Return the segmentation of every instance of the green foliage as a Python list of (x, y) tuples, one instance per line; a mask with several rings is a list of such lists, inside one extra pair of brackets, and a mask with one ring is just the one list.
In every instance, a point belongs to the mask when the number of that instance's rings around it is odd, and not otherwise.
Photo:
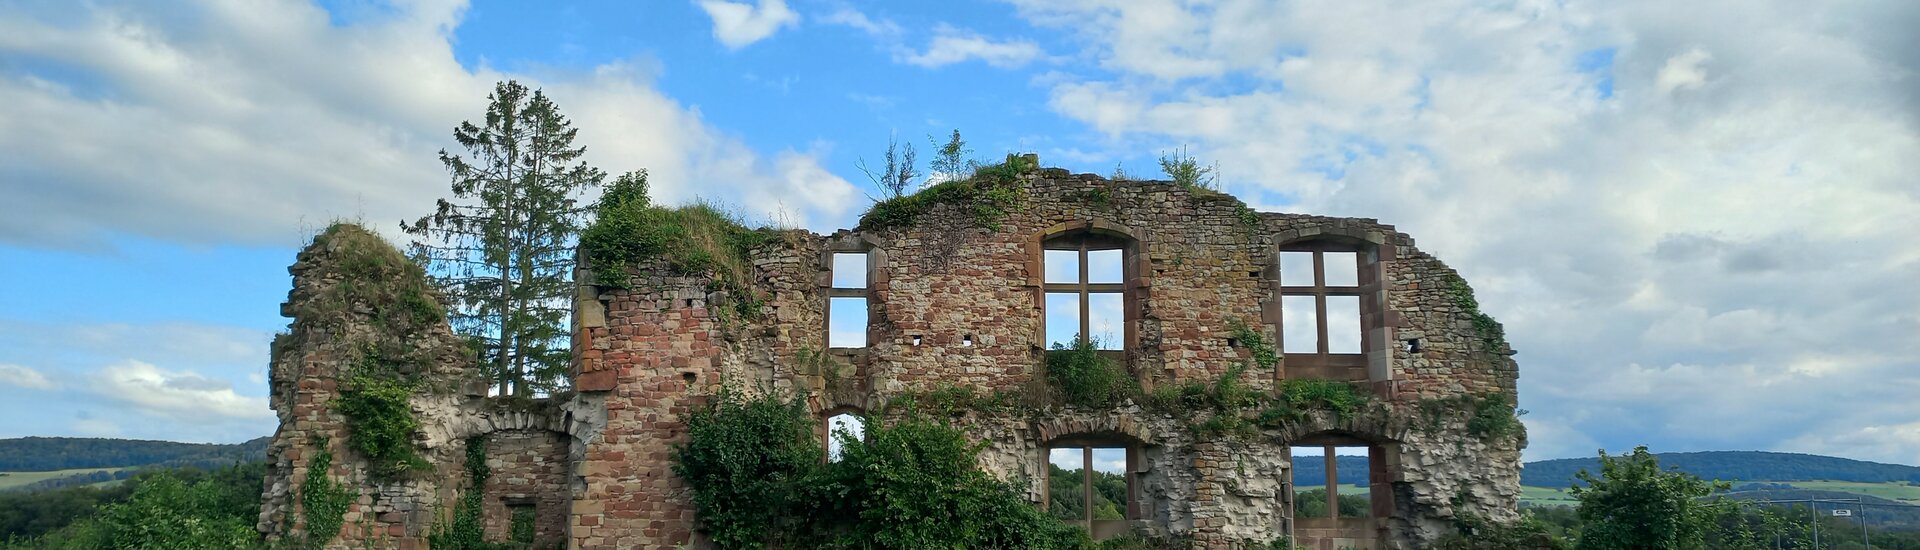
[(701, 202), (675, 208), (652, 206), (646, 195), (646, 173), (636, 172), (621, 177), (613, 183), (596, 208), (599, 217), (581, 235), (580, 246), (595, 271), (596, 283), (624, 288), (630, 284), (628, 270), (637, 265), (658, 260), (674, 275), (714, 275), (716, 290), (727, 290), (732, 296), (734, 313), (746, 318), (758, 318), (760, 302), (748, 289), (752, 279), (751, 250), (771, 240), (771, 230), (746, 228), (738, 216), (709, 203)]
[(865, 442), (848, 441), (841, 460), (826, 467), (824, 480), (813, 493), (822, 497), (817, 530), (832, 548), (1082, 548), (1090, 544), (1084, 531), (1053, 520), (1019, 496), (1012, 487), (977, 469), (976, 457), (980, 447), (956, 428), (926, 417), (908, 416), (891, 425), (868, 422)]
[(509, 539), (512, 544), (523, 546), (530, 546), (535, 542), (537, 516), (535, 507), (530, 506), (515, 506), (510, 508), (510, 532)]
[(409, 334), (445, 320), (446, 310), (433, 298), (434, 286), (424, 270), (383, 238), (358, 225), (337, 221), (315, 236), (311, 248), (333, 251), (344, 279), (313, 301), (322, 310), (303, 313), (335, 316), (358, 311), (370, 311), (375, 324), (384, 329), (403, 334)]
[(1610, 458), (1603, 450), (1599, 458), (1601, 470), (1597, 476), (1583, 470), (1577, 477), (1587, 485), (1574, 487), (1569, 491), (1579, 502), (1577, 512), (1584, 525), (1577, 547), (1583, 550), (1658, 548), (1689, 550), (1706, 548), (1706, 535), (1713, 525), (1712, 502), (1701, 500), (1726, 487), (1724, 483), (1709, 482), (1682, 472), (1661, 470), (1657, 459), (1642, 445), (1629, 454)]
[(983, 394), (970, 387), (951, 385), (941, 385), (931, 390), (896, 394), (885, 406), (884, 412), (901, 412), (906, 414), (925, 413), (938, 417), (948, 417), (957, 416), (969, 411), (987, 414), (1006, 414), (1021, 411), (1024, 404), (1019, 394), (1003, 390)]
[(843, 434), (843, 454), (838, 462), (822, 463), (823, 450), (803, 401), (770, 396), (748, 397), (728, 388), (688, 417), (688, 441), (675, 451), (675, 473), (688, 481), (702, 529), (722, 548), (812, 547), (833, 548), (1085, 548), (1091, 545), (1084, 532), (1053, 520), (1028, 503), (1009, 486), (980, 471), (975, 464), (979, 446), (942, 421), (909, 412), (891, 426), (868, 417), (864, 442)]
[(1466, 430), (1469, 434), (1489, 442), (1510, 440), (1524, 437), (1526, 430), (1524, 423), (1518, 418), (1527, 412), (1517, 409), (1509, 396), (1503, 392), (1496, 391), (1478, 395), (1465, 395), (1423, 400), (1417, 404), (1423, 423), (1419, 427), (1429, 433), (1436, 432), (1443, 427), (1448, 419), (1457, 417), (1462, 412), (1466, 413)]
[(783, 400), (767, 397), (750, 399), (726, 387), (705, 406), (692, 412), (687, 419), (688, 441), (676, 449), (674, 472), (691, 485), (694, 506), (702, 528), (723, 548), (761, 548), (795, 542), (811, 512), (806, 491), (814, 483), (824, 451), (807, 416), (804, 400)]
[(577, 200), (587, 189), (599, 186), (607, 175), (581, 160), (586, 148), (573, 144), (578, 131), (545, 94), (511, 81), (496, 84), (482, 126), (465, 121), (454, 129), (454, 138), (466, 151), (466, 156), (441, 151), (439, 157), (451, 177), (452, 200), (439, 199), (433, 212), (401, 227), (419, 239), (412, 243), (411, 254), (434, 268), (436, 282), (450, 300), (454, 330), (486, 341), (483, 360), (504, 394), (525, 395), (564, 387), (569, 356), (568, 308), (550, 306), (573, 297), (574, 244), (589, 212)]
[(1311, 411), (1317, 410), (1329, 412), (1337, 419), (1351, 418), (1371, 401), (1372, 396), (1352, 383), (1327, 380), (1305, 379), (1291, 379), (1282, 382), (1274, 397), (1259, 415), (1259, 422), (1263, 425), (1272, 426), (1278, 423), (1300, 421)]
[(333, 458), (326, 439), (315, 440), (313, 447), (317, 452), (309, 462), (299, 498), (305, 530), (304, 548), (320, 548), (337, 536), (344, 523), (344, 515), (358, 496), (358, 492), (335, 483), (328, 474)]
[[(1746, 451), (1711, 451), (1713, 452), (1659, 453), (1658, 457), (1663, 464), (1707, 479), (1738, 480), (1830, 480), (1869, 483), (1920, 483), (1920, 467), (1859, 461), (1849, 459), (1801, 454)], [(1599, 468), (1595, 458), (1550, 460), (1529, 463), (1522, 475), (1523, 485), (1545, 487), (1566, 487), (1575, 480), (1575, 474), (1578, 470)]]
[(1455, 274), (1449, 277), (1447, 283), (1455, 305), (1470, 316), (1472, 326), (1490, 351), (1499, 351), (1505, 348), (1506, 343), (1503, 325), (1488, 315), (1481, 311), (1473, 290), (1464, 279)]
[(1256, 367), (1263, 371), (1269, 371), (1278, 365), (1280, 357), (1276, 349), (1268, 339), (1263, 331), (1257, 329), (1238, 319), (1230, 321), (1229, 329), (1232, 337), (1240, 347), (1247, 349)]
[(421, 427), (413, 415), (410, 401), (417, 388), (396, 376), (362, 370), (354, 375), (333, 404), (345, 416), (349, 446), (369, 461), (372, 476), (381, 479), (393, 479), (407, 472), (427, 469), (431, 466), (417, 453), (411, 435)]
[(484, 489), (491, 472), (487, 462), (486, 451), (488, 440), (487, 435), (477, 435), (467, 439), (464, 467), (469, 477), (469, 486), (459, 499), (450, 520), (437, 521), (428, 537), (429, 545), (436, 550), (491, 550), (515, 548), (515, 545), (490, 544), (485, 540), (483, 519)]
[(1191, 190), (1211, 193), (1218, 192), (1217, 183), (1217, 166), (1204, 166), (1194, 157), (1187, 153), (1187, 149), (1184, 145), (1180, 150), (1163, 154), (1159, 159), (1159, 163), (1164, 173), (1170, 177), (1176, 184)]
[[(1081, 469), (1067, 470), (1048, 462), (1049, 474), (1047, 478), (1049, 493), (1054, 496), (1049, 501), (1048, 515), (1067, 521), (1082, 521), (1086, 516), (1088, 503), (1081, 500), (1087, 472)], [(1093, 516), (1095, 520), (1113, 520), (1124, 519), (1127, 490), (1125, 474), (1104, 472), (1095, 469), (1092, 473), (1095, 498)]]
[[(917, 169), (916, 153), (913, 144), (909, 141), (902, 149), (898, 142), (890, 137), (888, 147), (883, 155), (883, 168), (877, 174), (866, 166), (863, 159), (856, 165), (887, 198), (896, 198), (906, 195), (905, 191), (920, 174)], [(956, 130), (955, 139), (959, 138)]]
[[(1323, 518), (1328, 517), (1326, 488), (1321, 487), (1297, 492), (1295, 496), (1296, 517), (1309, 518)], [(1339, 517), (1368, 517), (1371, 509), (1371, 500), (1368, 495), (1352, 494), (1340, 494), (1339, 498), (1338, 511)]]
[(1069, 345), (1057, 343), (1046, 355), (1047, 379), (1051, 387), (1066, 404), (1083, 407), (1102, 408), (1116, 405), (1139, 391), (1137, 383), (1123, 367), (1100, 352), (1098, 340), (1076, 335)]
[(1019, 176), (1035, 168), (1028, 157), (1009, 154), (1005, 162), (990, 166), (980, 167), (970, 178), (947, 181), (927, 187), (915, 193), (877, 201), (860, 219), (858, 229), (869, 230), (911, 226), (923, 215), (937, 206), (946, 205), (969, 208), (977, 225), (997, 231), (1004, 218), (1023, 203), (1017, 184)]
[(964, 179), (970, 171), (972, 163), (965, 157), (974, 150), (966, 148), (966, 142), (962, 140), (960, 132), (955, 128), (946, 144), (934, 142), (936, 154), (934, 159), (930, 163), (930, 169), (944, 180), (951, 180)]
[(205, 470), (196, 468), (155, 468), (142, 470), (126, 482), (109, 488), (80, 487), (35, 493), (0, 494), (0, 548), (82, 548), (127, 547), (182, 548), (202, 544), (236, 543), (234, 547), (250, 546), (224, 537), (236, 523), (245, 527), (249, 538), (255, 537), (251, 528), (259, 513), (264, 463), (254, 462)]
[(1546, 523), (1530, 515), (1523, 516), (1521, 520), (1512, 524), (1495, 523), (1476, 516), (1463, 514), (1455, 518), (1457, 532), (1441, 539), (1435, 545), (1436, 550), (1566, 550), (1571, 547), (1566, 541), (1554, 535)]

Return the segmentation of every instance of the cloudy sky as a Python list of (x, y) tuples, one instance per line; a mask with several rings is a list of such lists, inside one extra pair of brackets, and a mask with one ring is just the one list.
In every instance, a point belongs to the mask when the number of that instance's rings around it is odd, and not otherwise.
[(1485, 308), (1506, 323), (1523, 368), (1522, 398), (1537, 460), (1647, 444), (1662, 451), (1762, 448), (1920, 465), (1920, 31), (1920, 2), (1707, 0), (1337, 2), (1018, 0), (1003, 3), (804, 0), (606, 2), (598, 5), (436, 0), (85, 2), (23, 0), (0, 3), (0, 420), (0, 436), (89, 435), (232, 442), (272, 433), (265, 395), (266, 345), (289, 281), (284, 269), (307, 234), (337, 218), (388, 227), (426, 211), (449, 183), (435, 156), (460, 121), (480, 116), (492, 83), (511, 78), (545, 89), (575, 121), (591, 161), (612, 173), (647, 167), (662, 199), (718, 198), (760, 218), (823, 230), (850, 225), (867, 201), (857, 161), (876, 156), (891, 136), (918, 142), (959, 128), (982, 158), (1022, 150), (1076, 171), (1150, 173), (1157, 153), (1182, 146), (1219, 166), (1225, 187), (1263, 209), (1379, 218), (1405, 230), (1476, 283)]

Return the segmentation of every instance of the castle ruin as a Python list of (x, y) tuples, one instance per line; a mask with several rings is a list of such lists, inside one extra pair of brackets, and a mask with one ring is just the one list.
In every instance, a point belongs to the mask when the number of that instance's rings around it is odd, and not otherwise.
[[(584, 260), (573, 308), (573, 391), (538, 400), (489, 398), (465, 343), (437, 316), (422, 312), (418, 267), (391, 265), (399, 253), (363, 229), (339, 227), (315, 239), (290, 269), (295, 283), (282, 312), (294, 321), (273, 347), (272, 404), (282, 423), (271, 444), (260, 530), (272, 537), (298, 539), (339, 526), (325, 546), (426, 548), (435, 531), (465, 520), (488, 541), (518, 540), (542, 548), (656, 548), (706, 545), (684, 484), (670, 467), (688, 412), (728, 384), (806, 395), (823, 437), (894, 400), (945, 388), (1023, 396), (1046, 384), (1047, 356), (1087, 334), (1100, 355), (1123, 367), (1143, 394), (1238, 375), (1253, 391), (1281, 391), (1294, 380), (1348, 383), (1369, 401), (1354, 411), (1303, 410), (1287, 417), (1250, 419), (1237, 435), (1196, 429), (1196, 422), (1131, 398), (1098, 408), (1058, 404), (966, 412), (953, 422), (986, 446), (979, 467), (1022, 488), (1036, 507), (1074, 501), (1072, 518), (1098, 538), (1135, 531), (1198, 548), (1230, 548), (1283, 538), (1310, 548), (1421, 548), (1455, 531), (1469, 517), (1504, 523), (1516, 520), (1523, 430), (1488, 428), (1513, 424), (1517, 367), (1496, 323), (1478, 311), (1470, 290), (1443, 262), (1416, 249), (1412, 238), (1374, 220), (1253, 211), (1230, 195), (1163, 182), (1118, 180), (1032, 167), (1009, 179), (993, 207), (933, 201), (826, 236), (790, 229), (751, 248), (741, 284), (718, 284), (714, 274), (677, 274), (658, 262), (626, 266), (622, 285)], [(378, 384), (356, 375), (370, 362), (392, 365), (409, 379), (404, 473), (355, 443), (344, 403)], [(1096, 493), (1089, 482), (1055, 495), (1048, 478), (1064, 473), (1123, 481), (1124, 497)], [(1364, 496), (1362, 509), (1343, 508), (1341, 497)]]

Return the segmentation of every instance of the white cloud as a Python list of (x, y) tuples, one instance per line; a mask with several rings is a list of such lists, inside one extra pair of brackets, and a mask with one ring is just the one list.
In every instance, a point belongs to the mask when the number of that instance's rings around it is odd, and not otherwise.
[(783, 27), (797, 25), (800, 15), (788, 8), (784, 0), (759, 0), (757, 5), (716, 0), (701, 0), (698, 5), (713, 19), (713, 36), (730, 49), (739, 49), (769, 37)]
[(883, 38), (897, 37), (902, 34), (903, 30), (896, 22), (883, 18), (875, 19), (848, 6), (839, 6), (836, 10), (825, 16), (820, 17), (818, 21), (823, 23), (843, 25), (859, 30), (871, 36)]
[[(449, 138), (453, 125), (480, 117), (494, 82), (511, 78), (546, 89), (580, 130), (591, 160), (611, 172), (651, 167), (653, 188), (666, 197), (684, 199), (698, 192), (731, 195), (770, 181), (788, 183), (789, 175), (732, 136), (706, 125), (698, 112), (654, 90), (643, 60), (613, 63), (585, 72), (543, 72), (539, 78), (480, 66), (470, 70), (454, 59), (450, 36), (464, 9), (462, 3), (408, 5), (386, 14), (337, 25), (318, 7), (294, 0), (230, 3), (207, 0), (185, 4), (9, 5), (0, 7), (0, 56), (23, 61), (0, 73), (0, 151), (0, 189), (12, 202), (11, 216), (0, 217), (0, 241), (36, 246), (96, 245), (107, 233), (123, 231), (188, 242), (296, 243), (306, 230), (336, 217), (361, 218), (381, 228), (425, 213), (436, 198), (447, 195), (447, 178), (434, 153), (442, 148), (459, 152)], [(810, 180), (796, 184), (836, 193), (846, 182)], [(843, 203), (805, 214), (834, 217), (848, 206)], [(746, 207), (765, 208), (770, 201), (751, 200)], [(773, 2), (766, 13), (785, 9)]]
[(899, 53), (895, 59), (910, 64), (933, 68), (977, 59), (995, 67), (1014, 68), (1027, 64), (1043, 56), (1043, 52), (1037, 44), (1026, 40), (997, 40), (969, 31), (941, 25), (936, 30), (925, 51), (921, 52), (904, 51)]
[(146, 412), (170, 416), (182, 420), (203, 420), (225, 418), (262, 418), (273, 416), (266, 398), (243, 396), (236, 393), (229, 382), (208, 378), (190, 371), (169, 371), (141, 361), (127, 360), (101, 369), (92, 376), (95, 393), (131, 405)]
[(1655, 76), (1655, 88), (1664, 93), (1671, 93), (1672, 91), (1698, 88), (1706, 83), (1706, 75), (1701, 65), (1713, 58), (1710, 53), (1698, 49), (1694, 49), (1676, 55), (1668, 59)]
[(29, 389), (51, 389), (55, 387), (54, 383), (41, 373), (36, 370), (24, 366), (9, 364), (0, 364), (0, 385), (9, 385)]
[[(1101, 132), (1115, 150), (1192, 143), (1195, 154), (1221, 163), (1227, 187), (1255, 204), (1316, 213), (1372, 217), (1397, 225), (1474, 282), (1484, 307), (1505, 322), (1522, 366), (1522, 406), (1534, 410), (1534, 459), (1651, 442), (1657, 450), (1778, 447), (1790, 441), (1913, 461), (1920, 443), (1897, 437), (1884, 449), (1807, 436), (1920, 422), (1920, 406), (1857, 407), (1865, 399), (1904, 403), (1920, 368), (1920, 294), (1899, 291), (1920, 278), (1920, 190), (1911, 183), (1920, 169), (1920, 60), (1907, 47), (1920, 7), (1904, 5), (1825, 5), (1811, 10), (1793, 2), (1623, 2), (1601, 5), (1453, 0), (1408, 6), (1399, 2), (1273, 3), (1233, 0), (1195, 3), (1082, 0), (1017, 2), (1024, 18), (1073, 33), (1112, 75), (1049, 80), (1051, 109)], [(1598, 51), (1610, 51), (1611, 66), (1581, 66)]]

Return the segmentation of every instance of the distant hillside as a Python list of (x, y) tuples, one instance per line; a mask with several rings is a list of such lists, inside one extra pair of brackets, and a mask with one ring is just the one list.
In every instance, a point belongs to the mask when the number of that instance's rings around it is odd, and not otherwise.
[(28, 437), (15, 439), (0, 439), (0, 472), (20, 472), (161, 465), (169, 467), (192, 466), (207, 468), (264, 460), (268, 438), (264, 437), (238, 444), (198, 444), (158, 441), (91, 438)]
[[(1868, 483), (1907, 482), (1920, 483), (1920, 467), (1878, 463), (1806, 454), (1748, 451), (1711, 451), (1686, 453), (1661, 453), (1657, 455), (1662, 468), (1682, 470), (1706, 479), (1761, 481), (1831, 480)], [(1575, 483), (1575, 473), (1583, 469), (1598, 474), (1598, 458), (1552, 460), (1527, 463), (1522, 473), (1522, 485), (1559, 488), (1568, 487)]]

